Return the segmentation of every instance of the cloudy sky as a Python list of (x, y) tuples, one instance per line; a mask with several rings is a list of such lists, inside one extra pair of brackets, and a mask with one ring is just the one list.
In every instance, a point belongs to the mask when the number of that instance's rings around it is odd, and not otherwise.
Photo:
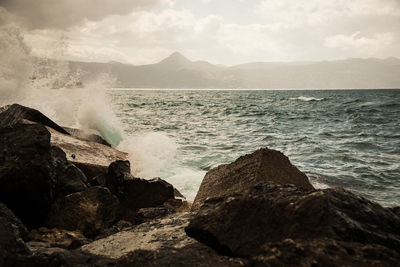
[(134, 64), (155, 63), (177, 50), (192, 60), (205, 60), (217, 64), (230, 65), (254, 61), (305, 61), (341, 59), (351, 57), (400, 57), (400, 0), (56, 0), (0, 0), (0, 25), (12, 22), (20, 27), (34, 55), (45, 56), (59, 56), (61, 46), (64, 57), (75, 60), (105, 62), (116, 61)]

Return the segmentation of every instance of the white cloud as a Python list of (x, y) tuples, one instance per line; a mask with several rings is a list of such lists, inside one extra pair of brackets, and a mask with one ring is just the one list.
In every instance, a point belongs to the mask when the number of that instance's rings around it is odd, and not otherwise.
[(262, 0), (255, 10), (257, 14), (269, 19), (271, 24), (275, 24), (281, 27), (293, 27), (295, 28), (304, 27), (304, 25), (319, 25), (323, 23), (334, 23), (341, 18), (361, 16), (400, 16), (400, 2), (397, 0), (314, 0)]
[(338, 35), (330, 36), (325, 38), (325, 46), (331, 48), (337, 48), (342, 50), (353, 51), (357, 51), (358, 56), (370, 56), (374, 55), (378, 51), (384, 49), (388, 46), (393, 44), (394, 38), (393, 33), (380, 33), (368, 38), (360, 35), (360, 31), (350, 35)]
[[(400, 48), (397, 44), (400, 40), (400, 15), (399, 0), (338, 0), (310, 1), (300, 0), (261, 1), (257, 13), (260, 20), (252, 24), (235, 23), (221, 15), (210, 13), (201, 17), (189, 8), (177, 8), (166, 4), (167, 0), (152, 0), (153, 4), (164, 2), (163, 8), (153, 9), (135, 9), (127, 14), (121, 15), (115, 12), (97, 20), (92, 19), (65, 29), (54, 30), (50, 29), (30, 31), (27, 40), (34, 48), (35, 53), (44, 53), (56, 44), (63, 33), (68, 36), (69, 47), (65, 55), (76, 60), (110, 61), (115, 60), (138, 64), (153, 63), (167, 56), (174, 51), (179, 51), (193, 59), (198, 59), (228, 65), (251, 61), (329, 60), (346, 57), (377, 57), (400, 56)], [(212, 7), (212, 3), (203, 5)], [(250, 5), (250, 1), (243, 1)]]
[(171, 5), (173, 0), (36, 0), (32, 1), (20, 0), (1, 0), (0, 5), (6, 9), (11, 13), (17, 16), (20, 22), (24, 24), (27, 28), (32, 29), (63, 28), (67, 28), (87, 20), (97, 21), (113, 14), (125, 15), (130, 13), (133, 9), (148, 8), (164, 4)]

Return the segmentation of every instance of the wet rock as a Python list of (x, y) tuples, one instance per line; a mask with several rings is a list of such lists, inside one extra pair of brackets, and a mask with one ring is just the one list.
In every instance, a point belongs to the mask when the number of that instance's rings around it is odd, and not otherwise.
[(260, 252), (263, 244), (270, 242), (279, 242), (287, 238), (291, 238), (295, 240), (309, 240), (325, 238), (349, 242), (356, 242), (364, 244), (379, 244), (394, 250), (400, 250), (400, 218), (388, 209), (345, 190), (338, 188), (305, 192), (291, 185), (280, 185), (272, 183), (265, 183), (250, 190), (248, 194), (235, 194), (224, 197), (211, 199), (204, 204), (199, 211), (191, 220), (189, 225), (186, 229), (187, 234), (227, 255), (254, 256)]
[(55, 227), (63, 229), (79, 231), (88, 237), (92, 237), (98, 234), (103, 230), (111, 226), (117, 218), (118, 200), (107, 188), (99, 187), (92, 187), (81, 192), (71, 194), (59, 199), (52, 205), (51, 210), (48, 216), (47, 225), (50, 227)]
[(70, 135), (67, 131), (37, 110), (17, 104), (13, 104), (7, 107), (9, 108), (4, 108), (3, 112), (0, 113), (0, 128), (5, 127), (10, 127), (14, 125), (22, 122), (22, 120), (27, 120), (41, 124), (49, 127), (61, 133)]
[(240, 157), (233, 163), (219, 166), (206, 173), (192, 206), (192, 210), (198, 210), (207, 198), (218, 197), (234, 193), (240, 193), (262, 182), (274, 182), (280, 184), (292, 184), (306, 191), (315, 190), (310, 183), (307, 176), (290, 163), (289, 159), (280, 152), (266, 148), (263, 148), (251, 154)]
[(184, 267), (189, 266), (196, 266), (200, 267), (207, 266), (211, 267), (240, 266), (248, 266), (248, 262), (246, 259), (236, 258), (231, 258), (220, 255), (210, 248), (200, 243), (193, 243), (180, 248), (166, 248), (158, 250), (137, 250), (130, 253), (117, 261), (117, 266), (123, 267), (134, 266), (140, 267), (143, 266), (180, 266)]
[(58, 229), (56, 228), (50, 229), (43, 227), (37, 229), (31, 230), (29, 234), (29, 238), (33, 241), (45, 242), (46, 243), (53, 247), (58, 247), (68, 249), (74, 249), (80, 247), (85, 244), (89, 243), (89, 240), (83, 236), (80, 232), (64, 230), (65, 229)]
[(105, 145), (111, 147), (111, 145), (99, 135), (97, 134), (87, 132), (83, 130), (73, 128), (64, 126), (63, 128), (71, 135), (75, 137), (84, 141), (89, 141), (94, 142)]
[(8, 258), (12, 257), (16, 254), (28, 254), (28, 250), (23, 240), (27, 235), (27, 231), (25, 227), (20, 220), (16, 217), (12, 211), (7, 208), (7, 206), (0, 202), (0, 266), (6, 266), (5, 264)]
[(264, 245), (260, 254), (251, 259), (251, 266), (342, 266), (358, 266), (362, 267), (367, 266), (394, 266), (399, 265), (400, 255), (394, 251), (382, 246), (369, 244), (365, 245), (358, 243), (338, 241), (326, 239), (309, 240), (300, 240), (296, 241), (291, 239), (286, 239), (277, 243), (268, 243)]

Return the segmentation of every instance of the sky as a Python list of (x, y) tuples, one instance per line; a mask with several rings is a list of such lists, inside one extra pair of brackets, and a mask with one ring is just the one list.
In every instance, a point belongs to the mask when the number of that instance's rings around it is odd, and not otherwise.
[(33, 55), (43, 57), (61, 57), (70, 60), (104, 62), (115, 61), (137, 65), (156, 63), (177, 50), (192, 60), (205, 60), (215, 64), (232, 65), (249, 62), (272, 61), (313, 61), (375, 57), (379, 58), (400, 57), (400, 0), (56, 0), (0, 0), (0, 31), (11, 23), (23, 32), (24, 40), (30, 48)]

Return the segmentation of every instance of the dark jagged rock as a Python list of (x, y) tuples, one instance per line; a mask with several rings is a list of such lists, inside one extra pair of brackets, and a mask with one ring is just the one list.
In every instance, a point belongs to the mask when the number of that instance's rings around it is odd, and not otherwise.
[(385, 266), (390, 267), (399, 265), (400, 255), (394, 251), (382, 246), (369, 244), (365, 245), (358, 243), (338, 241), (326, 239), (308, 240), (301, 240), (297, 241), (290, 239), (286, 239), (277, 243), (268, 243), (264, 245), (260, 254), (251, 259), (251, 266), (342, 266), (357, 266), (361, 267), (368, 266)]
[(119, 188), (122, 188), (122, 194), (117, 194), (120, 201), (120, 211), (122, 218), (132, 222), (136, 221), (135, 220), (136, 213), (139, 209), (159, 206), (169, 199), (174, 199), (173, 186), (163, 180), (158, 178), (150, 180), (141, 179), (137, 178), (132, 178), (134, 179), (124, 180), (122, 186)]
[(23, 120), (27, 120), (41, 124), (49, 127), (61, 133), (70, 135), (65, 129), (64, 129), (37, 110), (30, 108), (17, 104), (12, 104), (6, 109), (0, 113), (0, 128), (14, 125), (19, 123)]
[(250, 190), (248, 194), (236, 194), (206, 201), (198, 213), (194, 216), (186, 230), (188, 235), (217, 249), (223, 253), (242, 256), (254, 256), (258, 254), (263, 244), (270, 242), (279, 242), (287, 238), (298, 240), (309, 240), (323, 238), (335, 239), (341, 241), (378, 244), (396, 250), (400, 250), (400, 218), (388, 209), (345, 190), (338, 188), (304, 192), (291, 185), (280, 185), (272, 183), (265, 183)]
[(57, 178), (54, 193), (55, 198), (73, 193), (82, 191), (87, 188), (87, 179), (83, 172), (73, 164), (69, 163), (66, 158), (66, 153), (57, 147), (52, 147), (51, 152), (52, 160), (55, 167), (57, 174)]
[(51, 210), (48, 216), (47, 225), (51, 227), (55, 227), (70, 230), (74, 230), (79, 231), (88, 237), (92, 237), (98, 234), (103, 230), (111, 226), (117, 218), (118, 200), (107, 188), (99, 187), (93, 187), (81, 192), (71, 194), (59, 199), (52, 205)]
[(80, 232), (64, 230), (65, 229), (58, 229), (56, 228), (50, 229), (43, 227), (37, 229), (31, 230), (29, 234), (29, 238), (33, 241), (43, 242), (47, 243), (53, 247), (58, 247), (68, 249), (74, 249), (80, 247), (85, 244), (89, 243), (89, 240), (84, 237)]
[(162, 266), (179, 266), (184, 267), (189, 266), (208, 267), (243, 266), (247, 266), (247, 260), (239, 258), (231, 258), (220, 255), (210, 248), (199, 243), (195, 243), (179, 248), (170, 248), (152, 251), (153, 250), (137, 250), (130, 253), (117, 261), (117, 266), (122, 267), (136, 267), (147, 266), (151, 267)]
[(289, 159), (279, 151), (263, 148), (251, 154), (240, 157), (233, 163), (219, 166), (206, 173), (192, 206), (192, 210), (198, 210), (207, 198), (224, 196), (225, 195), (242, 192), (262, 182), (273, 182), (281, 184), (292, 184), (306, 191), (315, 190), (310, 183), (307, 176), (290, 163)]
[(128, 161), (118, 160), (116, 161), (111, 163), (108, 168), (108, 172), (106, 176), (104, 176), (104, 186), (108, 187), (110, 190), (112, 192), (118, 196), (121, 196), (125, 194), (125, 187), (124, 189), (125, 181), (127, 180), (136, 179), (131, 175), (130, 162)]
[(96, 182), (103, 186), (108, 187), (112, 193), (113, 193), (120, 199), (120, 213), (122, 218), (135, 223), (136, 212), (140, 209), (160, 206), (166, 201), (170, 199), (174, 199), (174, 189), (172, 185), (159, 178), (148, 180), (133, 177), (130, 171), (130, 165), (129, 161), (118, 160), (110, 164), (108, 170), (108, 174), (96, 177)]
[(28, 250), (23, 240), (27, 235), (27, 231), (25, 227), (19, 219), (14, 215), (12, 211), (7, 208), (7, 206), (0, 202), (0, 266), (7, 266), (6, 264), (7, 258), (11, 257), (16, 254), (28, 254)]
[(85, 141), (89, 141), (94, 142), (105, 145), (111, 147), (111, 145), (99, 135), (91, 133), (88, 133), (82, 130), (64, 126), (63, 128), (71, 135), (77, 138)]
[(48, 212), (53, 196), (52, 191), (55, 186), (57, 178), (56, 171), (52, 163), (50, 148), (50, 134), (44, 126), (36, 124), (16, 124), (11, 127), (0, 128), (0, 200), (4, 202), (24, 223), (27, 227), (36, 227), (40, 226)]
[(28, 228), (36, 228), (41, 226), (47, 214), (53, 199), (58, 195), (62, 195), (83, 190), (86, 188), (85, 182), (87, 177), (77, 168), (66, 160), (65, 153), (55, 147), (51, 147), (50, 140), (50, 134), (47, 128), (43, 125), (27, 123), (19, 123), (9, 127), (0, 128), (0, 200), (4, 202), (25, 224)]

